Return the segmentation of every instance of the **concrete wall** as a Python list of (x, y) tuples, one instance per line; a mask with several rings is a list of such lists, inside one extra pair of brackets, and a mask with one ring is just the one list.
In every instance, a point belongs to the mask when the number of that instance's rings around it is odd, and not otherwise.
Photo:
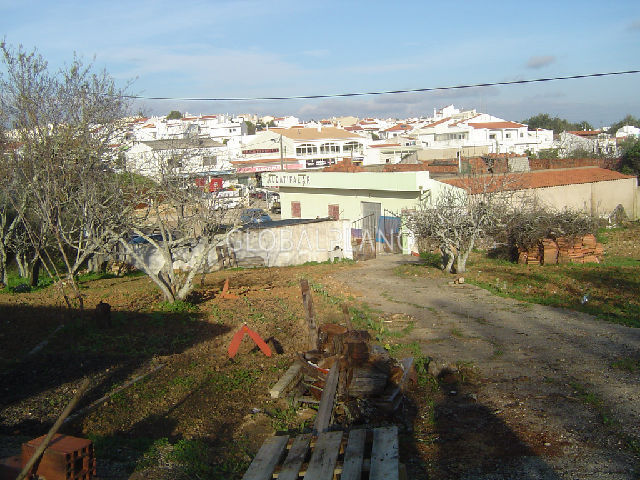
[(344, 220), (333, 221), (329, 220), (319, 222), (260, 229), (250, 229), (243, 231), (237, 231), (230, 235), (230, 240), (234, 247), (238, 261), (241, 265), (244, 261), (253, 261), (259, 256), (266, 266), (282, 266), (297, 265), (312, 261), (323, 262), (336, 256), (340, 258), (353, 258), (351, 243), (351, 222)]
[(417, 151), (418, 159), (420, 161), (448, 159), (456, 159), (459, 151), (462, 157), (487, 155), (489, 152), (489, 146), (466, 146), (468, 147), (456, 148), (427, 148)]
[(617, 180), (542, 188), (536, 189), (536, 196), (546, 204), (555, 208), (561, 209), (566, 207), (583, 211), (598, 216), (607, 216), (620, 204), (623, 206), (628, 216), (633, 219), (638, 219), (640, 212), (638, 208), (638, 190), (636, 177)]
[[(311, 261), (324, 262), (336, 256), (340, 258), (353, 258), (351, 243), (351, 222), (344, 220), (334, 221), (328, 220), (319, 222), (232, 231), (226, 236), (220, 236), (217, 240), (220, 245), (232, 245), (236, 253), (236, 257), (240, 265), (244, 262), (269, 266), (284, 266), (297, 265)], [(199, 244), (194, 247), (175, 250), (173, 269), (187, 271), (193, 268), (194, 259), (203, 250), (203, 245)], [(165, 262), (161, 254), (148, 244), (135, 246), (139, 255), (143, 257), (145, 264), (150, 265), (153, 272), (157, 273), (161, 270)], [(215, 271), (219, 269), (217, 254), (215, 247), (209, 254), (205, 268), (209, 271)], [(139, 269), (139, 263), (131, 256), (126, 260)]]

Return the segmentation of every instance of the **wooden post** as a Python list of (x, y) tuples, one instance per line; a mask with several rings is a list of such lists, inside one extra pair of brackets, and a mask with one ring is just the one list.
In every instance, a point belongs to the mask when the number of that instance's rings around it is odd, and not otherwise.
[(318, 350), (318, 334), (315, 319), (315, 313), (310, 288), (307, 279), (301, 279), (300, 282), (302, 296), (308, 328), (310, 350)]
[(90, 382), (88, 378), (83, 381), (83, 382), (72, 399), (53, 425), (44, 439), (40, 444), (32, 456), (21, 471), (16, 480), (22, 480), (26, 477), (47, 448), (51, 440), (64, 421), (75, 407), (78, 402), (89, 386)]
[(351, 318), (348, 305), (346, 304), (342, 304), (342, 308), (343, 316), (346, 326), (349, 331), (353, 330), (353, 327), (351, 322)]

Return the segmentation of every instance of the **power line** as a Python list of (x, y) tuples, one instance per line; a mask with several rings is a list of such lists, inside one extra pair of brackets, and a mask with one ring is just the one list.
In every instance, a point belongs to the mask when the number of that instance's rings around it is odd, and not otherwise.
[(201, 101), (227, 102), (266, 101), (277, 100), (284, 101), (306, 99), (316, 99), (350, 97), (382, 95), (389, 95), (409, 93), (418, 93), (438, 91), (456, 90), (474, 88), (482, 88), (494, 86), (503, 86), (536, 83), (565, 80), (579, 79), (610, 76), (615, 76), (640, 73), (640, 69), (624, 71), (586, 74), (543, 78), (497, 82), (461, 85), (438, 87), (432, 87), (412, 89), (369, 92), (359, 92), (334, 94), (269, 97), (223, 97), (219, 98), (213, 97), (194, 98), (166, 97), (151, 97), (136, 95), (121, 95), (125, 98), (147, 100)]

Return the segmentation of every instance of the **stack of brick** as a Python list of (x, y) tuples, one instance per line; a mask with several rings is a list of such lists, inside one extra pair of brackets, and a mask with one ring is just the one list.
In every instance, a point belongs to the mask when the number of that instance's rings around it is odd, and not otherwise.
[[(29, 473), (27, 478), (45, 478), (49, 480), (90, 480), (96, 476), (96, 462), (92, 441), (65, 435), (55, 434), (36, 467)], [(7, 458), (0, 460), (0, 479), (15, 479), (20, 472), (28, 462), (46, 436), (42, 436), (27, 442), (22, 445), (21, 455)]]
[(598, 243), (594, 235), (590, 234), (581, 237), (573, 238), (559, 237), (555, 239), (545, 238), (529, 249), (519, 248), (518, 263), (530, 265), (547, 264), (588, 263), (599, 263), (604, 251), (602, 244)]

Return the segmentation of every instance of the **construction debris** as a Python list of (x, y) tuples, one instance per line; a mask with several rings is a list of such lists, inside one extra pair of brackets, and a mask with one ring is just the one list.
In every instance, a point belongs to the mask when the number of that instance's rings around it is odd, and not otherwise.
[(571, 238), (563, 237), (542, 239), (536, 244), (529, 248), (519, 248), (518, 253), (518, 263), (529, 265), (579, 263), (599, 263), (604, 251), (603, 245), (598, 242), (593, 234), (589, 234), (582, 237)]
[(249, 328), (245, 323), (239, 331), (235, 333), (230, 344), (228, 348), (228, 352), (229, 358), (233, 358), (237, 353), (240, 345), (245, 335), (248, 335), (256, 344), (263, 353), (269, 358), (272, 354), (271, 350), (269, 347), (261, 337), (258, 333)]
[(228, 292), (229, 288), (229, 280), (230, 279), (226, 278), (221, 292), (218, 296), (218, 298), (223, 299), (237, 299), (240, 297), (237, 295), (231, 294)]

